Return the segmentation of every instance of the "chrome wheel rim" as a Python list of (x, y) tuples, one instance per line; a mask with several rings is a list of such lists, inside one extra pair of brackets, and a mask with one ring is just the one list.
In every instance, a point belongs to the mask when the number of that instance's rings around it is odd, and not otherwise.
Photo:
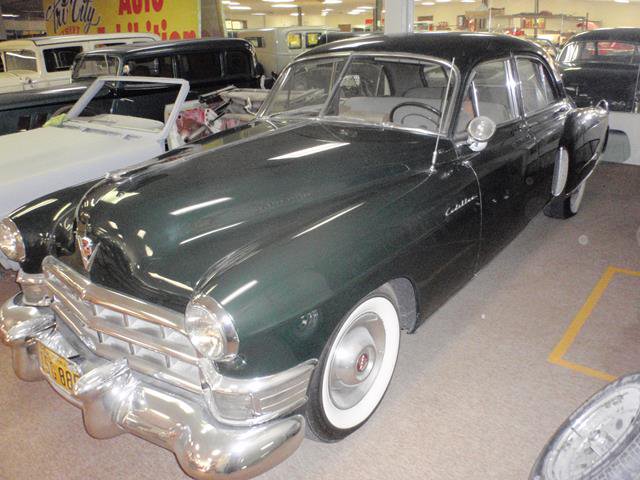
[(397, 358), (399, 343), (399, 319), (395, 308), (389, 300), (383, 297), (373, 297), (360, 304), (349, 316), (340, 329), (329, 352), (323, 375), (322, 395), (323, 409), (328, 421), (337, 428), (346, 429), (351, 428), (365, 421), (376, 408), (383, 396), (390, 381)]
[(552, 480), (576, 480), (581, 479), (599, 467), (609, 452), (615, 449), (629, 433), (634, 426), (636, 417), (640, 414), (640, 385), (629, 385), (612, 390), (570, 423), (567, 429), (559, 436), (544, 466), (545, 478)]
[(570, 208), (572, 213), (575, 214), (577, 213), (580, 207), (583, 198), (586, 185), (586, 180), (580, 184), (577, 190), (572, 193), (570, 197)]

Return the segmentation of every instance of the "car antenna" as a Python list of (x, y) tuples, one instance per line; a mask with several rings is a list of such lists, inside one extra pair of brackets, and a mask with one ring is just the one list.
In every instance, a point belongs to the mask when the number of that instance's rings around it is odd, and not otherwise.
[(430, 170), (431, 172), (435, 171), (435, 167), (438, 155), (438, 151), (441, 133), (444, 121), (446, 111), (448, 106), (447, 101), (449, 97), (449, 93), (454, 70), (455, 62), (456, 58), (453, 56), (452, 60), (450, 72), (445, 93), (445, 97), (439, 124), (438, 129), (435, 147), (433, 152), (431, 165)]

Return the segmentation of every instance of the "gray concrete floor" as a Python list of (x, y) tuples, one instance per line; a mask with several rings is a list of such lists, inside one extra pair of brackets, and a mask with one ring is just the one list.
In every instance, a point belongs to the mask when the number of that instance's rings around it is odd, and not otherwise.
[[(263, 476), (267, 479), (360, 479), (503, 480), (526, 479), (531, 466), (546, 440), (573, 409), (607, 382), (578, 371), (586, 367), (613, 377), (640, 369), (640, 276), (616, 273), (571, 345), (562, 358), (579, 366), (577, 371), (549, 362), (548, 358), (609, 266), (640, 271), (640, 167), (604, 164), (590, 182), (580, 215), (568, 221), (553, 220), (539, 214), (524, 232), (470, 283), (427, 321), (415, 335), (403, 336), (400, 356), (393, 382), (377, 413), (363, 428), (340, 443), (328, 445), (306, 440), (296, 455)], [(0, 478), (95, 479), (135, 478), (156, 480), (185, 478), (170, 453), (126, 434), (111, 440), (95, 440), (84, 432), (80, 412), (54, 394), (45, 382), (23, 383), (12, 374), (9, 350), (1, 347), (0, 358)], [(0, 299), (6, 298), (14, 287), (6, 281), (0, 287)]]

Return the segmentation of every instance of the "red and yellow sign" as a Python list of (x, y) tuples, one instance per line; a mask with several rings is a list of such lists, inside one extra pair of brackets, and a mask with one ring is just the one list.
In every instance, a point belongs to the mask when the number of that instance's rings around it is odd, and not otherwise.
[(195, 38), (200, 36), (200, 0), (43, 0), (48, 35), (133, 32), (154, 33), (165, 39)]

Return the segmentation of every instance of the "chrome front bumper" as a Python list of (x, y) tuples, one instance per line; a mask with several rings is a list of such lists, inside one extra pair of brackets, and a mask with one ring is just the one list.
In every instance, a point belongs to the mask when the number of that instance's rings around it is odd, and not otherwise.
[[(66, 335), (64, 324), (56, 326), (55, 317), (48, 307), (27, 306), (22, 303), (22, 294), (18, 294), (0, 307), (0, 340), (12, 349), (13, 368), (19, 378), (29, 381), (46, 379), (57, 392), (82, 410), (85, 427), (88, 433), (95, 438), (109, 438), (127, 432), (172, 451), (185, 472), (196, 479), (250, 478), (266, 471), (284, 460), (298, 448), (304, 436), (305, 421), (301, 415), (293, 415), (251, 427), (234, 427), (221, 424), (214, 419), (204, 402), (203, 398), (131, 370), (126, 359), (111, 361), (96, 356), (80, 342), (75, 342), (73, 335)], [(78, 367), (81, 375), (72, 392), (67, 391), (41, 371), (37, 350), (39, 342)]]

